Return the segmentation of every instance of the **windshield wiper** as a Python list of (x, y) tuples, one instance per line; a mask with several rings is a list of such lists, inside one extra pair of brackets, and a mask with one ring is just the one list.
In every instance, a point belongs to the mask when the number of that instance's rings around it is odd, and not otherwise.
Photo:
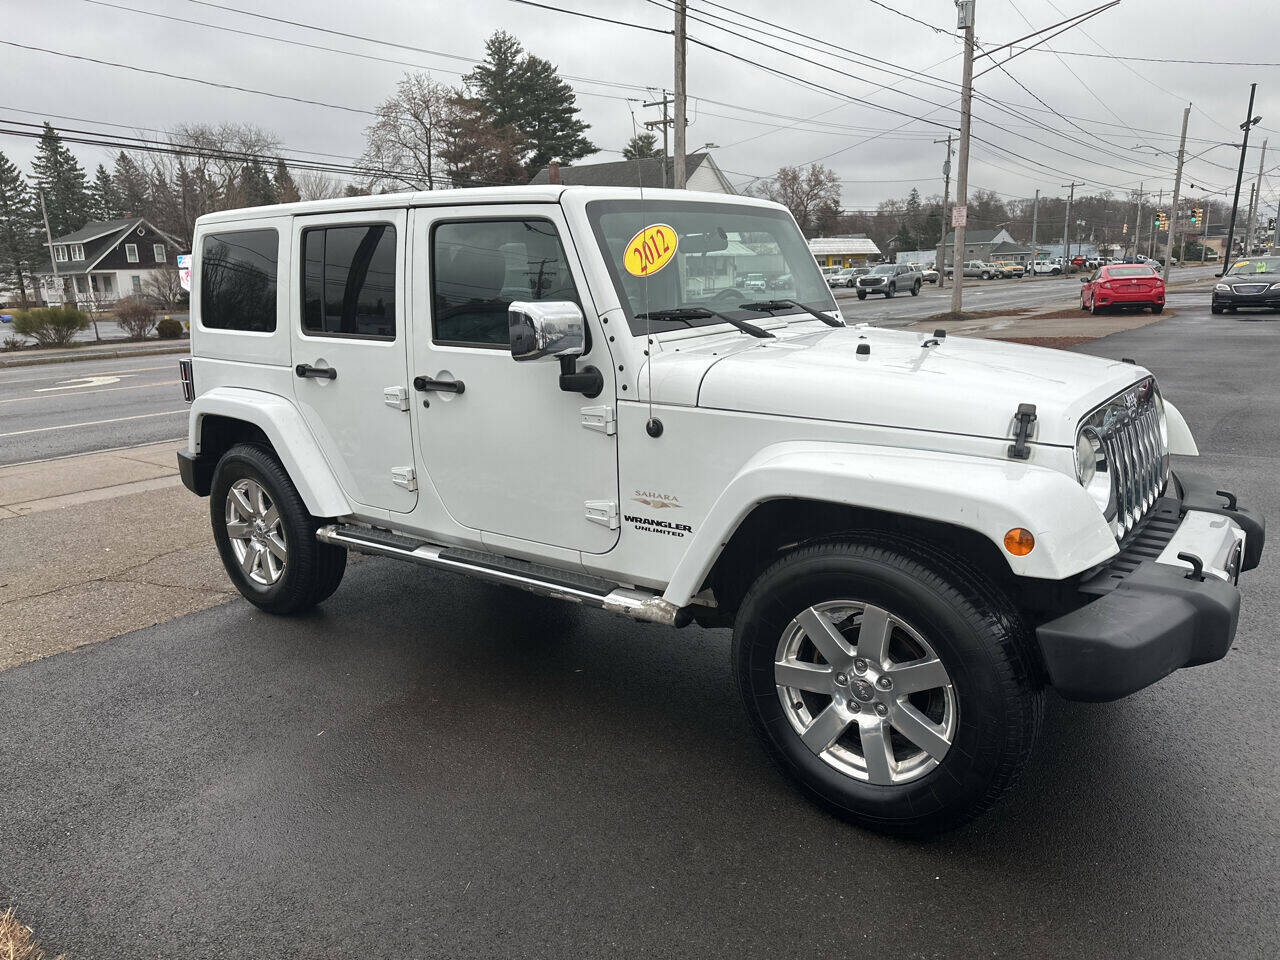
[(681, 307), (651, 311), (634, 315), (639, 319), (668, 320), (687, 322), (694, 319), (717, 318), (752, 336), (760, 338), (774, 338), (774, 334), (746, 321), (737, 319), (705, 307), (696, 306), (692, 307)]
[(740, 308), (765, 312), (775, 312), (782, 309), (795, 308), (806, 312), (830, 326), (835, 327), (841, 327), (846, 326), (844, 322), (808, 306), (801, 302), (789, 299), (775, 299), (764, 301), (740, 304)]

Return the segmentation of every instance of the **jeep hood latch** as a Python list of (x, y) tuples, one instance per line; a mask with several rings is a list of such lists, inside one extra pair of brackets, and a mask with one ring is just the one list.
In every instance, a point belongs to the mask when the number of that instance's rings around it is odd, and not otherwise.
[(1013, 437), (1014, 443), (1009, 446), (1008, 453), (1009, 458), (1026, 460), (1030, 458), (1031, 451), (1029, 441), (1034, 432), (1034, 425), (1037, 419), (1036, 405), (1028, 403), (1022, 403), (1018, 405), (1013, 424)]

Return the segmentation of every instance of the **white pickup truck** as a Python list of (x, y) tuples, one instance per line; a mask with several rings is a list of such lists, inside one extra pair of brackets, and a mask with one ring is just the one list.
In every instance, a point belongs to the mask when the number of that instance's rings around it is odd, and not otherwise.
[[(733, 667), (748, 715), (769, 755), (813, 797), (867, 828), (902, 834), (936, 833), (989, 809), (1012, 785), (1033, 748), (1047, 686), (1078, 701), (1118, 699), (1183, 667), (1225, 657), (1237, 627), (1239, 573), (1259, 563), (1264, 523), (1211, 480), (1170, 472), (1169, 454), (1196, 454), (1188, 426), (1145, 368), (1128, 363), (1010, 344), (847, 324), (790, 214), (768, 201), (676, 191), (531, 186), (360, 197), (215, 213), (197, 221), (192, 270), (192, 357), (181, 364), (190, 413), (188, 447), (178, 455), (184, 483), (209, 501), (213, 534), (231, 580), (248, 600), (271, 614), (298, 614), (337, 590), (350, 549), (480, 578), (654, 623), (733, 628)], [(755, 274), (788, 278), (786, 289), (744, 290), (732, 279)]]

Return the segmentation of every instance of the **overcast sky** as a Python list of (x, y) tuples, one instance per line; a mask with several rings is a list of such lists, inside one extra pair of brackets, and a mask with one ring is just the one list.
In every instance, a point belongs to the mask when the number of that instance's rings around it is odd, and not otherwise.
[[(640, 107), (644, 89), (672, 86), (671, 37), (502, 0), (210, 0), (110, 0), (109, 4), (78, 0), (4, 1), (2, 40), (368, 111), (389, 93), (408, 66), (282, 43), (286, 39), (413, 64), (446, 83), (456, 83), (494, 29), (506, 29), (572, 80), (593, 141), (604, 150), (620, 151), (637, 123), (658, 115)], [(767, 2), (763, 0), (691, 0), (690, 36), (740, 56), (750, 64), (693, 44), (689, 49), (690, 147), (716, 143), (715, 157), (737, 185), (783, 166), (821, 159), (841, 177), (845, 209), (865, 209), (918, 185), (924, 195), (941, 192), (943, 148), (932, 143), (956, 126), (961, 59), (952, 0), (890, 0), (889, 6), (926, 23), (916, 23), (868, 0)], [(1251, 81), (1260, 84), (1254, 113), (1264, 117), (1251, 139), (1244, 189), (1256, 174), (1261, 140), (1272, 137), (1263, 203), (1274, 209), (1280, 177), (1280, 67), (1117, 62), (1110, 55), (1280, 63), (1280, 4), (1275, 0), (1124, 0), (1118, 5), (1048, 44), (1093, 57), (1031, 51), (975, 81), (975, 88), (1011, 112), (975, 101), (974, 136), (997, 146), (974, 142), (970, 184), (1014, 197), (1063, 194), (1062, 183), (1085, 180), (1083, 191), (1171, 188), (1182, 107), (1192, 102), (1188, 155), (1239, 138)], [(364, 113), (296, 103), (0, 45), (0, 118), (124, 133), (188, 122), (251, 121), (276, 133), (288, 149), (359, 157), (369, 117)], [(1095, 0), (977, 0), (978, 42), (993, 48), (1092, 7)], [(669, 30), (669, 0), (539, 0), (549, 5)], [(1187, 165), (1188, 180), (1218, 190), (1233, 184), (1237, 151), (1218, 146)], [(432, 51), (427, 53), (327, 34), (231, 12), (236, 8)], [(802, 49), (724, 22), (759, 16), (758, 28), (779, 38), (786, 27), (819, 39), (798, 41), (828, 52)], [(33, 142), (0, 135), (0, 149), (28, 170)], [(72, 145), (90, 172), (115, 151)], [(869, 56), (874, 64), (922, 72), (903, 80), (829, 44)], [(199, 25), (214, 24), (265, 36), (245, 36)], [(842, 73), (770, 49), (791, 50)], [(898, 112), (850, 102), (852, 96)]]

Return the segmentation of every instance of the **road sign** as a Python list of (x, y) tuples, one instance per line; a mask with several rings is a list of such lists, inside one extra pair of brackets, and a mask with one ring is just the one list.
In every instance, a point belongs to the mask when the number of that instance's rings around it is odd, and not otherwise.
[(955, 227), (966, 225), (967, 219), (967, 205), (956, 205), (952, 211), (952, 226)]

